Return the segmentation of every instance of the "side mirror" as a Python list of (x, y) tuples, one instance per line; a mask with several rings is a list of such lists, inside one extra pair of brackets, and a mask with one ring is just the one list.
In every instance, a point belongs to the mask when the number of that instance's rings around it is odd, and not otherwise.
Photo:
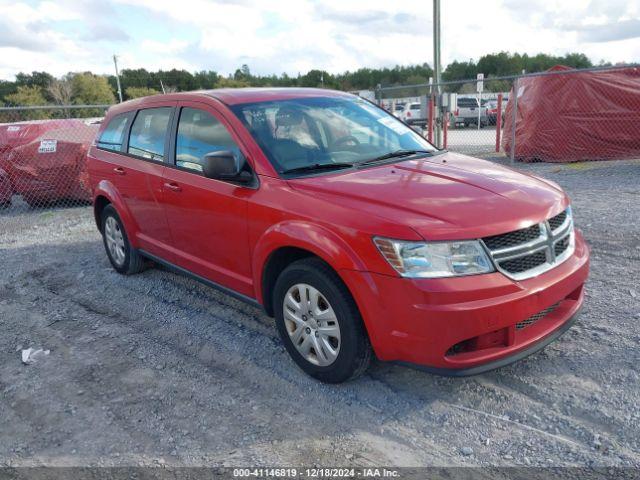
[(203, 158), (202, 166), (204, 176), (208, 178), (221, 180), (234, 181), (245, 183), (250, 175), (244, 175), (246, 171), (244, 168), (246, 160), (241, 156), (236, 156), (232, 151), (217, 151), (206, 154)]

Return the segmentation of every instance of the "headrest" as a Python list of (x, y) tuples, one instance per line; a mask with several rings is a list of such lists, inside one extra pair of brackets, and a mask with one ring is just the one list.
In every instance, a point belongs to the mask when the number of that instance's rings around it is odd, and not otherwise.
[(276, 115), (276, 126), (289, 126), (300, 125), (303, 120), (303, 116), (301, 111), (288, 107), (281, 107), (278, 111)]

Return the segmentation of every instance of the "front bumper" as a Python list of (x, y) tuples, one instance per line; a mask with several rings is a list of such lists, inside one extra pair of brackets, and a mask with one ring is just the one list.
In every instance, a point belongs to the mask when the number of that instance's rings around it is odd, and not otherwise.
[[(448, 375), (471, 375), (499, 367), (517, 360), (542, 348), (563, 333), (575, 319), (584, 299), (583, 287), (588, 275), (589, 265), (589, 250), (581, 234), (576, 230), (576, 247), (573, 255), (555, 268), (537, 277), (521, 281), (514, 281), (499, 273), (444, 279), (408, 279), (368, 272), (342, 271), (342, 276), (354, 295), (362, 314), (376, 355), (382, 360), (401, 362), (424, 367), (433, 372)], [(516, 329), (516, 325), (553, 306), (549, 313), (524, 328)]]

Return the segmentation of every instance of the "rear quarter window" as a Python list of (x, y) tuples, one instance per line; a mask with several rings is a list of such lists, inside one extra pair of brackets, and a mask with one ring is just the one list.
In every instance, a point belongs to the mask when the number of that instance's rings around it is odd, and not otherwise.
[(477, 100), (468, 98), (462, 98), (457, 101), (458, 106), (463, 107), (476, 107), (479, 105), (478, 104)]
[(102, 149), (114, 151), (121, 151), (126, 131), (128, 126), (129, 120), (131, 118), (130, 114), (121, 114), (113, 117), (109, 122), (98, 139), (97, 146)]

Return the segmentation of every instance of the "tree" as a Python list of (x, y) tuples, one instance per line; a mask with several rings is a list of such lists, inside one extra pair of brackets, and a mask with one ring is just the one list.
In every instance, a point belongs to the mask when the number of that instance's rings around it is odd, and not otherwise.
[[(76, 105), (109, 105), (115, 103), (115, 98), (114, 93), (105, 76), (98, 76), (87, 72), (73, 75), (71, 79), (72, 89), (72, 103)], [(90, 109), (75, 109), (71, 114), (76, 117), (95, 117), (104, 115), (104, 108), (92, 108)]]
[(234, 74), (234, 79), (240, 81), (248, 81), (252, 79), (253, 78), (248, 65), (247, 64), (243, 64), (240, 69), (237, 69)]
[(60, 80), (55, 79), (51, 82), (46, 91), (47, 91), (48, 95), (55, 104), (62, 105), (70, 105), (71, 103), (73, 92), (73, 86), (71, 81), (67, 78), (64, 78)]
[(478, 72), (478, 68), (473, 60), (470, 60), (466, 62), (462, 62), (454, 61), (448, 65), (444, 71), (442, 76), (445, 81), (467, 80), (475, 77)]
[(236, 80), (233, 78), (220, 77), (217, 82), (215, 86), (217, 88), (237, 88), (246, 87), (250, 86), (248, 82), (244, 81)]
[(89, 105), (112, 104), (115, 102), (115, 97), (106, 77), (95, 75), (89, 72), (84, 73), (79, 73), (74, 75), (71, 80), (73, 95), (73, 103), (77, 105), (84, 104)]
[(127, 99), (131, 99), (149, 96), (159, 94), (159, 91), (151, 88), (143, 87), (129, 87), (125, 89), (125, 95)]
[(219, 75), (214, 71), (202, 71), (194, 73), (194, 79), (196, 84), (196, 88), (201, 89), (210, 89), (214, 88), (219, 79)]
[[(5, 97), (6, 102), (10, 106), (39, 106), (44, 105), (47, 103), (42, 91), (41, 87), (35, 86), (18, 86), (16, 92)], [(42, 119), (49, 118), (49, 112), (46, 110), (26, 110), (20, 113), (20, 118), (23, 120)]]
[(35, 106), (44, 105), (47, 103), (40, 87), (34, 86), (19, 86), (16, 93), (10, 94), (6, 96), (7, 103), (12, 106)]
[(16, 74), (16, 84), (20, 86), (36, 86), (41, 88), (46, 89), (55, 78), (47, 72), (39, 72), (35, 71), (30, 74), (20, 73)]

